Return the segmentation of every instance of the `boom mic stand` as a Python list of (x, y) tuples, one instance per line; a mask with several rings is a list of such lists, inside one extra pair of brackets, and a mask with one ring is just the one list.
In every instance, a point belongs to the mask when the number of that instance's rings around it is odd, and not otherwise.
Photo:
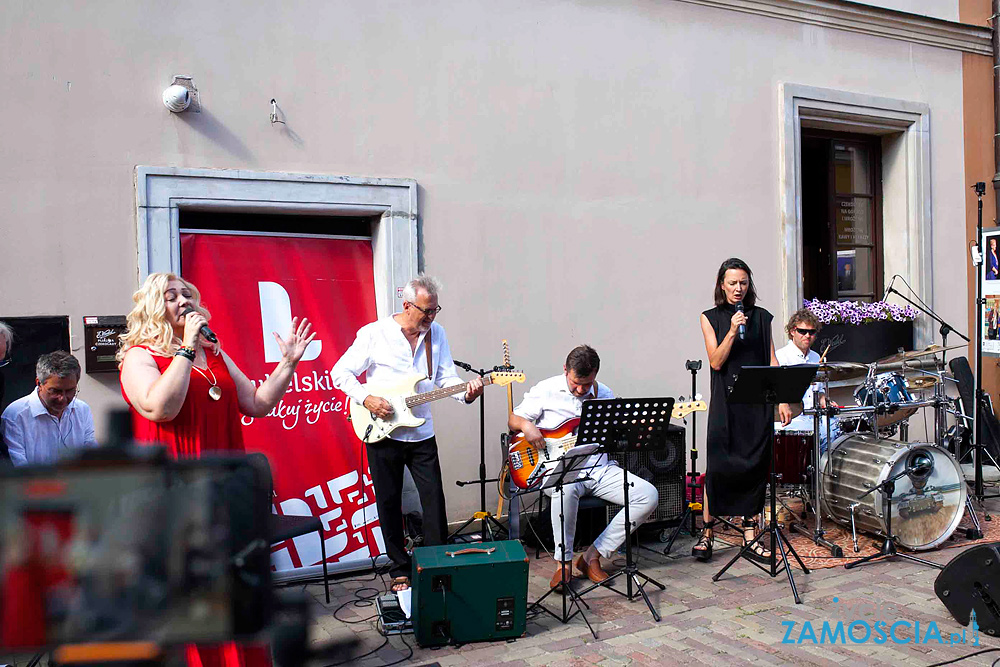
[[(451, 542), (460, 535), (462, 531), (475, 521), (481, 521), (480, 541), (496, 541), (498, 535), (504, 536), (508, 534), (507, 528), (486, 509), (486, 485), (490, 483), (496, 483), (499, 478), (487, 479), (487, 471), (485, 459), (485, 392), (479, 397), (480, 415), (480, 452), (479, 475), (478, 479), (464, 481), (456, 480), (456, 485), (462, 487), (472, 484), (480, 484), (481, 510), (475, 513), (447, 537), (447, 542)], [(455, 365), (465, 370), (476, 374), (483, 378), (493, 370), (475, 369), (469, 364), (453, 360)], [(499, 366), (494, 370), (503, 370)]]
[(903, 471), (889, 478), (858, 497), (859, 500), (876, 491), (882, 492), (883, 512), (886, 523), (886, 537), (879, 552), (844, 565), (845, 569), (851, 569), (866, 564), (883, 557), (889, 559), (897, 557), (901, 558), (939, 569), (944, 569), (939, 564), (904, 553), (898, 551), (896, 545), (897, 538), (892, 531), (892, 497), (895, 491), (895, 481), (915, 471), (907, 466)]
[[(691, 425), (690, 471), (685, 474), (688, 479), (686, 488), (691, 490), (691, 498), (687, 500), (684, 512), (678, 524), (672, 532), (666, 546), (663, 551), (663, 555), (669, 555), (673, 545), (690, 516), (690, 536), (695, 537), (697, 529), (697, 519), (696, 510), (702, 510), (703, 504), (696, 502), (696, 495), (697, 489), (702, 488), (698, 483), (697, 459), (698, 455), (696, 433), (696, 414), (692, 412), (690, 416)], [(700, 400), (697, 393), (697, 372), (701, 369), (703, 364), (702, 360), (687, 360), (684, 367), (691, 373), (692, 383), (691, 400)]]
[[(983, 404), (988, 399), (982, 387), (983, 309), (985, 305), (983, 294), (983, 272), (980, 266), (983, 260), (983, 200), (986, 189), (985, 182), (977, 182), (972, 186), (977, 196), (977, 219), (976, 244), (978, 260), (973, 255), (973, 263), (976, 269), (976, 359), (975, 376), (976, 380), (974, 422), (974, 439), (972, 448), (975, 453), (974, 466), (975, 474), (973, 496), (981, 504), (986, 497), (983, 482), (983, 456), (985, 449), (982, 439)], [(998, 497), (996, 494), (988, 497)]]

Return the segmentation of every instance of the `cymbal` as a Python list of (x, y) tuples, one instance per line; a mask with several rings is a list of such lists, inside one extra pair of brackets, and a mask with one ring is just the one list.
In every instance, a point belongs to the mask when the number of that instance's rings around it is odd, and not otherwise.
[(951, 350), (961, 349), (965, 349), (967, 345), (956, 345), (945, 347), (936, 344), (932, 344), (924, 349), (917, 351), (909, 351), (895, 354), (876, 361), (877, 364), (883, 364), (896, 363), (910, 360)]
[(924, 375), (925, 376), (913, 377), (906, 380), (907, 384), (909, 388), (918, 389), (924, 389), (932, 387), (940, 381), (937, 377)]
[(868, 367), (863, 364), (852, 362), (826, 362), (818, 365), (817, 380), (823, 380), (834, 381), (843, 380), (866, 376), (868, 372)]

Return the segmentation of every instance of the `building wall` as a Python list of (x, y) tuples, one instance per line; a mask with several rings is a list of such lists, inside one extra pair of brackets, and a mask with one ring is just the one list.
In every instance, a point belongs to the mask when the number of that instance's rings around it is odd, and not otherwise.
[[(715, 270), (727, 256), (740, 255), (753, 266), (763, 306), (779, 313), (779, 82), (790, 82), (925, 103), (931, 107), (934, 304), (947, 320), (966, 321), (966, 300), (947, 297), (967, 289), (967, 277), (954, 263), (965, 260), (965, 227), (955, 213), (967, 205), (961, 52), (672, 1), (507, 3), (374, 1), (249, 3), (180, 1), (172, 3), (111, 2), (71, 5), (17, 2), (0, 15), (0, 72), (10, 94), (0, 155), (0, 181), (5, 205), (0, 224), (0, 315), (69, 314), (79, 357), (83, 315), (126, 313), (136, 284), (135, 165), (220, 168), (414, 178), (420, 185), (422, 265), (445, 282), (442, 317), (457, 357), (483, 366), (500, 362), (500, 339), (510, 340), (513, 361), (535, 381), (559, 372), (567, 350), (588, 341), (603, 355), (601, 378), (621, 395), (688, 395), (685, 360), (705, 357), (697, 316), (710, 305)], [(478, 414), (446, 400), (436, 407), (450, 515), (459, 518), (478, 506), (478, 491), (451, 484), (477, 475)], [(201, 93), (202, 113), (168, 114), (159, 99), (174, 74), (191, 74)], [(81, 386), (97, 415), (122, 403), (115, 378), (87, 377)], [(499, 458), (494, 447), (506, 417), (503, 391), (489, 393), (487, 435), (492, 473)], [(276, 98), (288, 125), (269, 124), (270, 98)], [(708, 365), (699, 377), (702, 392), (708, 394)]]

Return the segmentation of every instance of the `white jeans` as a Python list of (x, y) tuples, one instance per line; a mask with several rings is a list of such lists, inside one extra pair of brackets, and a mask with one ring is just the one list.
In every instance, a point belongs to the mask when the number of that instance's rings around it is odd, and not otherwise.
[[(587, 479), (567, 485), (562, 490), (562, 504), (559, 495), (554, 488), (544, 490), (551, 499), (550, 513), (554, 536), (558, 536), (560, 531), (560, 509), (564, 515), (565, 533), (561, 542), (556, 538), (554, 558), (558, 561), (572, 560), (573, 547), (579, 500), (582, 496), (591, 495), (619, 505), (624, 505), (624, 477), (626, 473), (617, 465), (606, 465), (590, 471)], [(629, 518), (633, 530), (654, 511), (658, 503), (658, 492), (652, 484), (635, 475), (628, 475), (628, 481), (634, 485), (629, 488)], [(625, 512), (622, 508), (594, 542), (594, 546), (603, 557), (608, 558), (625, 540)], [(563, 549), (564, 543), (568, 549)]]

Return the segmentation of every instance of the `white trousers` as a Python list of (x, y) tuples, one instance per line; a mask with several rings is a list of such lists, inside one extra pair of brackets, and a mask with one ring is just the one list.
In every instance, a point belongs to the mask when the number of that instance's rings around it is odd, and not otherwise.
[[(587, 479), (564, 486), (562, 490), (562, 503), (555, 488), (546, 489), (545, 493), (552, 499), (550, 509), (553, 537), (560, 534), (560, 510), (563, 514), (565, 530), (561, 542), (557, 537), (554, 556), (557, 561), (572, 560), (575, 530), (580, 497), (591, 495), (619, 505), (624, 505), (624, 479), (627, 473), (617, 465), (605, 465), (590, 471)], [(658, 503), (658, 492), (654, 486), (639, 476), (628, 474), (628, 481), (634, 485), (629, 488), (629, 518), (633, 530), (647, 518), (656, 508)], [(594, 542), (594, 546), (603, 557), (608, 558), (625, 540), (625, 512), (622, 508)]]

